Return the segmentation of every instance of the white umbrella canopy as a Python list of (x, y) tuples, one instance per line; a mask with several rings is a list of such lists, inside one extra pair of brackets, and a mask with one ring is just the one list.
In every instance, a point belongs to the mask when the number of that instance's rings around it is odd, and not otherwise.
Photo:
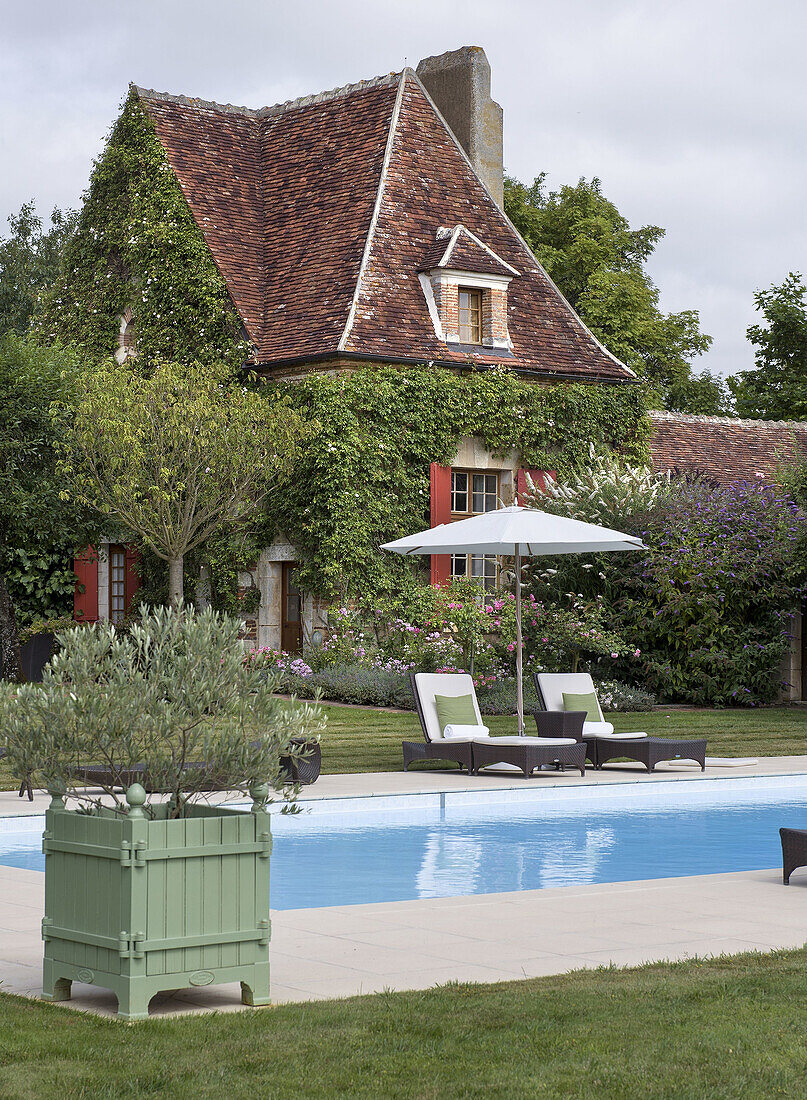
[(516, 616), (517, 636), (516, 647), (518, 732), (524, 734), (521, 608), (521, 562), (523, 556), (560, 555), (593, 552), (610, 552), (648, 549), (639, 538), (597, 525), (528, 508), (513, 506), (484, 513), (449, 524), (444, 524), (385, 544), (381, 547), (401, 555), (459, 553), (513, 556), (516, 560)]

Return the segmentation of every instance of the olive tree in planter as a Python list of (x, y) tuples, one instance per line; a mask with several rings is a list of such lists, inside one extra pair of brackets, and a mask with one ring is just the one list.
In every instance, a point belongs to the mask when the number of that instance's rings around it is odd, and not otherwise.
[[(182, 608), (145, 611), (125, 635), (109, 625), (67, 630), (58, 637), (60, 648), (39, 684), (26, 684), (0, 697), (0, 719), (9, 739), (9, 757), (17, 772), (52, 792), (43, 843), (46, 859), (43, 997), (53, 1000), (69, 999), (72, 981), (93, 983), (114, 990), (122, 1019), (145, 1019), (150, 998), (159, 991), (240, 980), (244, 1004), (269, 1003), (269, 926), (270, 789), (291, 809), (297, 791), (284, 785), (280, 756), (298, 756), (301, 750), (289, 740), (317, 738), (324, 722), (316, 706), (278, 699), (269, 683), (245, 663), (238, 639), (240, 622), (208, 610), (198, 613)], [(249, 791), (253, 806), (248, 814), (216, 804), (204, 794), (213, 791)], [(87, 777), (101, 788), (101, 794), (86, 790)]]

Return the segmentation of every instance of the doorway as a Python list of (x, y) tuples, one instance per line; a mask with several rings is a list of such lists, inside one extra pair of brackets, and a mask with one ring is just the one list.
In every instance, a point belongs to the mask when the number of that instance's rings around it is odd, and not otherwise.
[(296, 562), (284, 562), (282, 570), (282, 607), (281, 630), (281, 647), (285, 652), (294, 653), (302, 653), (302, 604), (301, 593), (295, 582)]

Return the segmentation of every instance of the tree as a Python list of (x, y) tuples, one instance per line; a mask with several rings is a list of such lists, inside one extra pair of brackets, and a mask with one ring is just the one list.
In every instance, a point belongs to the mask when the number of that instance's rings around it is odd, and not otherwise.
[(693, 373), (687, 378), (673, 384), (668, 391), (667, 408), (672, 411), (698, 415), (725, 416), (731, 417), (736, 415), (733, 394), (728, 381), (705, 370), (699, 373)]
[(62, 412), (66, 430), (65, 472), (74, 478), (76, 495), (126, 530), (169, 564), (169, 598), (174, 606), (182, 600), (184, 556), (223, 528), (244, 526), (269, 493), (276, 478), (289, 471), (305, 433), (299, 417), (281, 397), (267, 398), (244, 386), (233, 384), (227, 366), (163, 363), (147, 378), (129, 366), (110, 362), (85, 372), (80, 397)]
[[(325, 723), (317, 705), (283, 702), (276, 694), (276, 681), (245, 661), (237, 644), (241, 621), (206, 610), (145, 609), (125, 635), (107, 621), (89, 629), (74, 627), (59, 635), (60, 651), (44, 674), (43, 682), (0, 692), (0, 726), (8, 736), (9, 757), (14, 773), (48, 789), (63, 789), (86, 810), (106, 805), (122, 811), (127, 807), (122, 793), (131, 783), (132, 770), (145, 764), (149, 788), (170, 795), (170, 817), (182, 817), (188, 804), (210, 790), (243, 790), (259, 780), (281, 791), (286, 785), (280, 756), (300, 757), (302, 749), (289, 743), (292, 736), (306, 741), (318, 737)], [(100, 780), (103, 797), (89, 793), (75, 763), (96, 762), (107, 775)]]
[(736, 400), (737, 411), (740, 416), (767, 419), (807, 420), (807, 287), (801, 273), (790, 273), (782, 284), (755, 293), (756, 310), (762, 313), (765, 322), (747, 328), (748, 339), (755, 347), (755, 369), (743, 372), (728, 381)]
[(73, 551), (92, 535), (91, 515), (61, 498), (66, 485), (57, 468), (59, 431), (50, 414), (51, 403), (68, 401), (77, 369), (70, 353), (58, 348), (43, 348), (28, 339), (9, 334), (0, 337), (0, 676), (16, 680), (19, 670), (18, 619), (52, 618), (69, 610), (75, 585), (72, 563)]
[(613, 353), (646, 380), (665, 403), (671, 390), (690, 378), (692, 359), (709, 349), (711, 338), (700, 332), (697, 310), (666, 314), (658, 308), (659, 294), (644, 266), (665, 231), (656, 225), (631, 229), (628, 222), (603, 194), (598, 178), (546, 192), (543, 173), (528, 187), (512, 179), (505, 180), (505, 210), (557, 286), (598, 339)]
[(42, 221), (36, 213), (34, 201), (23, 204), (18, 214), (7, 218), (12, 234), (6, 239), (0, 239), (0, 335), (10, 332), (22, 335), (28, 331), (39, 294), (54, 284), (60, 271), (62, 250), (75, 228), (78, 216), (75, 211), (64, 211), (54, 208), (51, 216), (52, 228), (46, 232), (42, 232)]

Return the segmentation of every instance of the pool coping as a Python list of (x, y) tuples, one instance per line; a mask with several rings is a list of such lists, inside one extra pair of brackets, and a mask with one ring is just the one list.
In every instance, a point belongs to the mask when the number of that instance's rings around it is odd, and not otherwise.
[[(337, 998), (387, 990), (424, 989), (450, 981), (491, 982), (515, 980), (605, 965), (628, 966), (648, 962), (802, 946), (807, 936), (807, 873), (797, 873), (790, 888), (783, 888), (779, 869), (560, 887), (528, 891), (291, 910), (272, 910), (272, 996), (276, 1003)], [(704, 773), (665, 768), (651, 774), (628, 767), (591, 773), (584, 777), (544, 775), (529, 781), (439, 773), (364, 773), (321, 777), (317, 787), (305, 789), (302, 803), (340, 798), (374, 798), (429, 793), (536, 791), (601, 786), (617, 789), (640, 784), (807, 775), (807, 757), (762, 757), (754, 767), (724, 769), (710, 768)], [(44, 905), (43, 872), (0, 866), (0, 989), (29, 997), (40, 996), (42, 947), (39, 929)], [(160, 995), (152, 1004), (153, 1016), (241, 1010), (237, 987), (215, 986)], [(116, 1012), (112, 994), (92, 986), (76, 986), (68, 1007), (109, 1016)], [(15, 793), (1, 792), (0, 817), (41, 816), (49, 800), (44, 793), (14, 813), (3, 812)]]
[[(639, 763), (610, 764), (596, 771), (588, 769), (586, 774), (543, 772), (529, 779), (489, 775), (470, 776), (456, 771), (409, 771), (345, 773), (321, 776), (316, 784), (302, 789), (299, 800), (302, 805), (315, 801), (342, 798), (360, 799), (433, 793), (440, 794), (475, 792), (483, 793), (532, 790), (539, 794), (543, 790), (565, 789), (665, 782), (707, 782), (713, 780), (748, 778), (772, 778), (807, 774), (807, 756), (758, 757), (755, 765), (739, 767), (707, 766), (705, 771), (668, 761), (649, 774)], [(15, 791), (2, 791), (0, 795), (0, 819), (10, 817), (41, 816), (50, 800), (46, 792), (34, 791), (34, 803), (19, 798)], [(243, 801), (243, 794), (222, 793), (208, 796), (211, 803)]]
[[(807, 875), (783, 888), (779, 869), (546, 889), (540, 890), (272, 912), (272, 998), (276, 1004), (353, 996), (392, 990), (425, 989), (453, 981), (487, 983), (517, 980), (603, 966), (632, 966), (650, 962), (799, 947), (805, 942)], [(42, 948), (39, 930), (44, 898), (44, 875), (40, 872), (0, 867), (0, 979), (3, 991), (33, 998), (40, 997)], [(153, 999), (151, 1016), (242, 1010), (237, 984), (169, 992)], [(117, 1008), (111, 992), (92, 986), (75, 984), (72, 999), (63, 1006), (111, 1017)]]

